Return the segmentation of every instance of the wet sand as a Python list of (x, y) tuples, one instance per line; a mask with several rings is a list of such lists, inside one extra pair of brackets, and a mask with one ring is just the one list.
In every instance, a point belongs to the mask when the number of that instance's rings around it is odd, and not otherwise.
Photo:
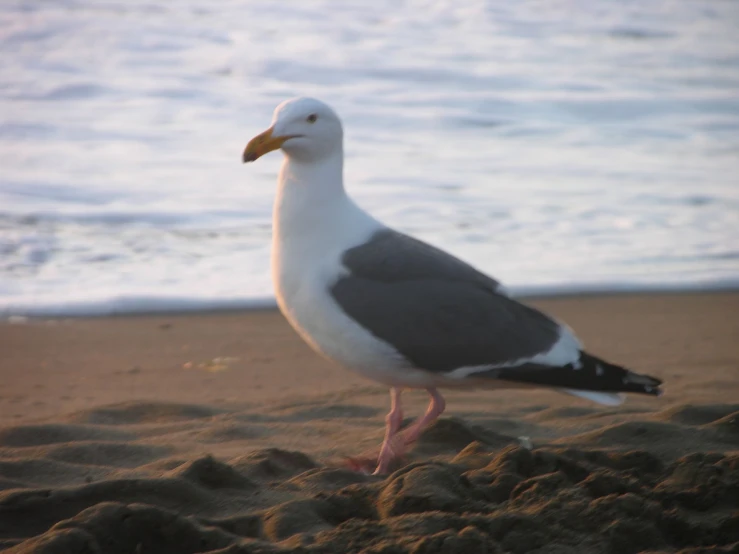
[[(622, 407), (608, 408), (549, 391), (449, 391), (447, 414), (426, 432), (393, 474), (376, 478), (349, 470), (348, 458), (375, 449), (382, 440), (387, 390), (320, 359), (302, 343), (280, 315), (274, 311), (25, 321), (0, 324), (0, 546), (8, 552), (158, 552), (411, 552), (554, 552), (739, 552), (739, 293), (588, 296), (529, 300), (574, 327), (589, 349), (610, 360), (664, 379), (665, 395), (659, 399), (632, 396)], [(406, 393), (408, 419), (423, 412), (427, 399), (422, 392)]]

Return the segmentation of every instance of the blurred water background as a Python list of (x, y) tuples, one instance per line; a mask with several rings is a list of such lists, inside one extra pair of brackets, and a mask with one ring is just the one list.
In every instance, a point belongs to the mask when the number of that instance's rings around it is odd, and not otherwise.
[(271, 205), (280, 155), (274, 154), (246, 167), (239, 158), (246, 141), (268, 125), (275, 105), (298, 94), (319, 97), (337, 108), (345, 123), (347, 187), (359, 203), (387, 223), (451, 251), (497, 277), (515, 292), (557, 293), (596, 290), (660, 290), (739, 286), (739, 3), (732, 0), (588, 0), (508, 2), (503, 0), (249, 1), (60, 0), (31, 2), (6, 0), (0, 10), (0, 314), (82, 314), (257, 305), (272, 298), (269, 263)]

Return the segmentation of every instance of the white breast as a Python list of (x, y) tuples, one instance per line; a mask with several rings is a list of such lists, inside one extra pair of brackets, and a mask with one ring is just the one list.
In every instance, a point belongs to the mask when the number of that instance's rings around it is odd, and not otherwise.
[(387, 384), (412, 386), (424, 376), (423, 372), (412, 370), (397, 370), (408, 365), (391, 345), (378, 339), (346, 315), (330, 295), (330, 288), (346, 270), (341, 261), (343, 252), (366, 241), (384, 227), (360, 208), (341, 190), (330, 195), (321, 195), (320, 191), (309, 191), (303, 183), (294, 184), (287, 180), (280, 184), (273, 217), (274, 228), (272, 262), (273, 283), (279, 307), (292, 326), (311, 347), (328, 358), (367, 377)]

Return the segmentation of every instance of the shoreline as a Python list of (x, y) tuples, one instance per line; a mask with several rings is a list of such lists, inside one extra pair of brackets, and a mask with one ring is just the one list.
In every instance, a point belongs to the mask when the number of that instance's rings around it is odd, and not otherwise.
[[(25, 319), (105, 318), (107, 317), (186, 315), (269, 311), (278, 309), (275, 297), (258, 297), (247, 299), (225, 300), (207, 300), (187, 298), (154, 298), (121, 296), (98, 302), (71, 302), (63, 307), (49, 308), (28, 306), (22, 307), (0, 308), (0, 323), (18, 321)], [(704, 294), (718, 294), (739, 292), (739, 284), (732, 279), (707, 285), (703, 284), (670, 287), (660, 286), (646, 286), (640, 287), (631, 285), (594, 287), (590, 288), (577, 286), (543, 287), (506, 288), (511, 296), (524, 302), (555, 299), (572, 299), (596, 297)], [(156, 305), (152, 308), (143, 308), (143, 304)], [(105, 308), (112, 305), (120, 307)]]

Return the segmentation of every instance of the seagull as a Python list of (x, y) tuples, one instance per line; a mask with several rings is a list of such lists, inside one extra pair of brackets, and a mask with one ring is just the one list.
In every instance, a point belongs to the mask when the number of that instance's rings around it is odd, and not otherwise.
[[(317, 99), (303, 97), (285, 101), (275, 109), (271, 126), (246, 144), (242, 162), (251, 162), (280, 148), (285, 156), (279, 173), (273, 213), (272, 273), (278, 306), (292, 327), (314, 350), (345, 368), (390, 387), (391, 408), (386, 417), (385, 438), (376, 457), (370, 460), (375, 474), (383, 474), (445, 409), (445, 400), (438, 388), (548, 387), (606, 405), (620, 405), (624, 391), (659, 396), (661, 380), (631, 371), (587, 353), (568, 326), (510, 297), (500, 283), (449, 253), (388, 227), (358, 206), (347, 194), (343, 180), (343, 132), (341, 120), (332, 108)], [(431, 397), (427, 411), (401, 433), (403, 417), (401, 394), (404, 389), (425, 389)]]

